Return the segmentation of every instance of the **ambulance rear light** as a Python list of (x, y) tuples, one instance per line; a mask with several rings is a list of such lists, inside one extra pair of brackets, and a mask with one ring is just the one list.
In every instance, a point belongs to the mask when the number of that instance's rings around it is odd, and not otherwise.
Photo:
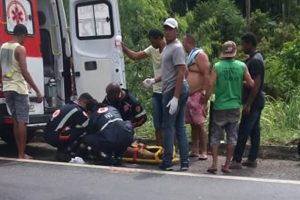
[(0, 76), (0, 98), (4, 98), (3, 88), (1, 87), (3, 86), (2, 83), (2, 79)]
[(3, 117), (3, 120), (4, 124), (13, 124), (13, 118), (11, 117)]

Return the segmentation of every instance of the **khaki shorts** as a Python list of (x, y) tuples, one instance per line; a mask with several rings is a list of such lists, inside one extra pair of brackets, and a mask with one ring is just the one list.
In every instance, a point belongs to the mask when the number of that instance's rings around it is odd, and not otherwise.
[(210, 139), (212, 145), (220, 144), (221, 137), (225, 129), (226, 134), (226, 138), (227, 144), (231, 144), (236, 145), (237, 141), (238, 129), (238, 125), (240, 117), (240, 109), (233, 109), (229, 110), (213, 110), (213, 114), (212, 131)]
[(28, 95), (18, 94), (17, 92), (13, 91), (6, 91), (5, 90), (4, 95), (6, 99), (6, 104), (10, 112), (12, 117), (18, 122), (22, 122), (27, 123), (29, 122), (29, 97)]

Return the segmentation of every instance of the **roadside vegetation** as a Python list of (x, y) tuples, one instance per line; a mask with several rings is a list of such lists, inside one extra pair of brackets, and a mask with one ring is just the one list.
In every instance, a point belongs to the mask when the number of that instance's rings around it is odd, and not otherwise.
[[(262, 144), (287, 144), (299, 137), (300, 123), (300, 31), (300, 2), (296, 0), (268, 1), (259, 0), (257, 1), (251, 1), (251, 22), (249, 30), (246, 24), (245, 0), (138, 0), (119, 0), (121, 21), (124, 42), (131, 48), (135, 50), (141, 50), (148, 46), (147, 31), (151, 28), (162, 28), (161, 25), (165, 18), (171, 16), (176, 18), (179, 22), (181, 36), (185, 33), (190, 33), (196, 36), (199, 44), (208, 54), (212, 63), (218, 60), (221, 44), (227, 40), (233, 40), (239, 45), (241, 35), (248, 30), (252, 31), (258, 36), (259, 42), (258, 48), (265, 57), (266, 65), (266, 71), (265, 90), (267, 94), (267, 101), (266, 106), (263, 112), (261, 123), (262, 129)], [(152, 76), (152, 69), (150, 61), (132, 61), (126, 58), (127, 87), (140, 99), (146, 109), (149, 116), (149, 119), (146, 125), (137, 130), (137, 137), (148, 138), (154, 138), (154, 131), (151, 120), (151, 91), (143, 88), (141, 83), (144, 78)], [(239, 52), (238, 58), (243, 59), (246, 56)]]
[[(265, 58), (266, 67), (265, 88), (267, 96), (266, 108), (263, 111), (261, 122), (262, 132), (262, 144), (289, 144), (300, 136), (300, 30), (300, 0), (258, 0), (254, 1), (244, 0), (140, 0), (119, 0), (119, 6), (122, 30), (123, 41), (131, 48), (135, 50), (141, 50), (147, 47), (149, 44), (147, 37), (148, 30), (152, 28), (162, 28), (162, 23), (166, 17), (174, 17), (178, 20), (180, 29), (180, 35), (187, 33), (195, 35), (199, 44), (208, 54), (212, 64), (218, 60), (221, 44), (227, 40), (232, 40), (239, 44), (241, 35), (247, 31), (253, 32), (258, 36), (259, 44), (258, 48)], [(149, 119), (147, 123), (136, 131), (137, 137), (146, 138), (150, 139), (154, 138), (154, 130), (152, 126), (151, 105), (151, 90), (146, 90), (141, 83), (147, 77), (152, 77), (152, 66), (150, 62), (146, 60), (140, 61), (132, 61), (125, 57), (126, 65), (126, 70), (127, 86), (140, 100), (146, 109)], [(247, 26), (246, 19), (246, 1), (251, 2), (251, 6), (250, 25)], [(245, 56), (239, 51), (238, 58), (244, 60)]]

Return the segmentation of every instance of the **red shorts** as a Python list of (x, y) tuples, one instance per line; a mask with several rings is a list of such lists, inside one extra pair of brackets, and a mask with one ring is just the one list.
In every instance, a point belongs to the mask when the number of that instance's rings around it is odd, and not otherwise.
[(205, 107), (200, 101), (202, 97), (202, 96), (201, 92), (195, 92), (195, 93), (188, 97), (186, 108), (186, 120), (185, 118), (186, 124), (201, 125), (204, 123), (205, 123), (206, 118), (204, 115), (203, 109), (205, 109)]

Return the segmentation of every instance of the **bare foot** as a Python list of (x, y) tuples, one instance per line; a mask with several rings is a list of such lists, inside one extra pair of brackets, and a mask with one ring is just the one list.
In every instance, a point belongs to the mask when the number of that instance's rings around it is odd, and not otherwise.
[(19, 159), (25, 159), (29, 160), (33, 159), (32, 156), (30, 156), (26, 154), (23, 155), (25, 156), (20, 156), (19, 154)]

